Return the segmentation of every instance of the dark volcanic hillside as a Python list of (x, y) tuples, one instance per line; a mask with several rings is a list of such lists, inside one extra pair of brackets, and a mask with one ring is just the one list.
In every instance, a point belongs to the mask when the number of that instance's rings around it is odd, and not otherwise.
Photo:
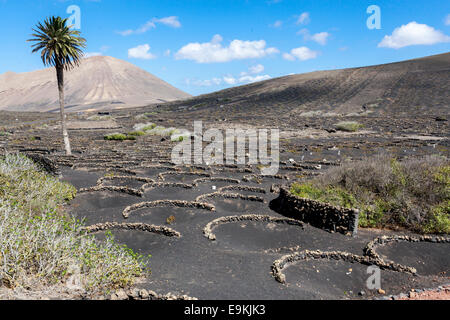
[[(450, 53), (438, 55), (412, 60), (389, 64), (366, 67), (328, 71), (321, 71), (278, 78), (196, 97), (188, 100), (166, 104), (169, 109), (181, 109), (194, 111), (200, 111), (211, 108), (215, 109), (220, 108), (227, 114), (243, 112), (250, 112), (262, 115), (276, 111), (279, 116), (290, 116), (294, 114), (306, 116), (311, 114), (317, 116), (340, 114), (382, 115), (386, 113), (407, 114), (449, 114), (450, 88)], [(315, 111), (321, 111), (315, 114), (311, 113)]]

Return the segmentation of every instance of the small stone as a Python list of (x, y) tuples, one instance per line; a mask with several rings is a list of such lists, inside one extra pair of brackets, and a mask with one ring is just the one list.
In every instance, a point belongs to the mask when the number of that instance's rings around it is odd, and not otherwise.
[(133, 299), (138, 299), (139, 297), (139, 290), (137, 289), (130, 289), (127, 293), (128, 296)]
[(386, 293), (385, 290), (384, 290), (380, 288), (379, 290), (378, 288), (378, 293), (381, 294), (385, 295), (384, 294)]
[(149, 294), (147, 290), (143, 289), (139, 291), (139, 295), (141, 298), (145, 300), (149, 298)]
[(360, 296), (364, 296), (366, 294), (365, 291), (361, 290), (363, 291), (361, 291), (357, 294)]
[(151, 300), (154, 300), (158, 298), (158, 294), (155, 292), (151, 290), (148, 291), (149, 297)]
[(129, 298), (129, 297), (126, 292), (122, 289), (118, 289), (120, 290), (117, 290), (115, 294), (116, 294), (118, 300), (128, 300)]

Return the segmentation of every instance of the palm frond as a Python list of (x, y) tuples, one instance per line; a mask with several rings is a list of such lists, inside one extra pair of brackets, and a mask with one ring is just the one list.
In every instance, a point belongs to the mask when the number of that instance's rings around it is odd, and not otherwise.
[(79, 65), (83, 56), (83, 50), (86, 40), (80, 36), (80, 32), (76, 30), (72, 30), (67, 24), (67, 19), (63, 19), (60, 17), (52, 17), (45, 19), (43, 23), (39, 22), (33, 30), (32, 38), (26, 41), (34, 42), (31, 47), (33, 53), (41, 51), (41, 58), (45, 66), (52, 66), (61, 67), (67, 70)]

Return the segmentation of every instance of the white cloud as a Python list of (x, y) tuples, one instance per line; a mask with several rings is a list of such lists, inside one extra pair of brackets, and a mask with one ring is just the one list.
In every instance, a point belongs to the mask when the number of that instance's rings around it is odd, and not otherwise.
[(392, 35), (386, 35), (383, 39), (378, 45), (378, 47), (384, 47), (397, 49), (413, 45), (430, 45), (445, 42), (450, 42), (450, 37), (435, 29), (425, 24), (420, 24), (414, 21), (407, 24), (397, 28), (393, 31)]
[(171, 17), (167, 17), (159, 19), (155, 19), (155, 22), (159, 23), (175, 28), (179, 28), (181, 27), (181, 23), (179, 21), (177, 16), (169, 16)]
[(123, 36), (127, 36), (133, 34), (141, 34), (146, 32), (151, 29), (156, 28), (157, 24), (163, 24), (174, 28), (178, 28), (181, 27), (181, 24), (176, 16), (172, 16), (168, 17), (165, 17), (160, 19), (154, 18), (148, 21), (143, 25), (139, 28), (135, 30), (130, 29), (123, 31), (116, 32), (119, 34)]
[(156, 28), (156, 23), (155, 25), (154, 21), (149, 21), (143, 25), (139, 28), (135, 30), (128, 29), (128, 30), (118, 32), (119, 34), (123, 36), (127, 36), (133, 34), (140, 34), (144, 33), (153, 28)]
[(232, 76), (224, 76), (223, 79), (226, 84), (233, 85), (237, 83), (237, 79)]
[(297, 24), (300, 24), (305, 25), (309, 23), (311, 19), (310, 18), (310, 14), (307, 12), (303, 12), (305, 13), (300, 14), (299, 18), (298, 16)]
[(219, 35), (215, 35), (211, 41), (206, 43), (190, 43), (184, 46), (175, 54), (175, 58), (179, 60), (183, 59), (195, 61), (199, 63), (207, 63), (226, 62), (234, 60), (251, 59), (260, 58), (280, 52), (275, 48), (266, 48), (266, 44), (265, 40), (253, 41), (233, 40), (228, 47), (223, 47), (221, 43), (224, 39)]
[(217, 44), (223, 41), (223, 37), (221, 35), (217, 34), (215, 35), (214, 35), (211, 41), (211, 43), (216, 44)]
[(97, 56), (101, 56), (105, 54), (109, 49), (111, 47), (104, 45), (100, 47), (100, 51), (96, 52), (86, 52), (84, 55), (85, 59), (86, 58)]
[(252, 83), (265, 80), (271, 79), (271, 76), (267, 75), (257, 75), (253, 76), (248, 74), (246, 75), (242, 75), (238, 78), (235, 77), (230, 75), (224, 76), (223, 79), (224, 83), (231, 85), (241, 84), (248, 83)]
[(325, 45), (327, 43), (328, 37), (331, 35), (327, 32), (319, 32), (321, 33), (317, 33), (311, 36), (311, 40), (312, 40), (322, 45)]
[(222, 80), (222, 79), (217, 78), (213, 78), (211, 81), (215, 84), (217, 85), (221, 84)]
[(262, 73), (265, 69), (265, 68), (263, 65), (259, 64), (258, 65), (252, 66), (248, 68), (248, 71), (245, 71), (240, 73), (240, 76), (243, 77), (250, 75), (254, 75)]
[(276, 28), (280, 28), (282, 25), (284, 23), (280, 20), (275, 21), (272, 25), (269, 26)]
[(330, 33), (326, 32), (322, 32), (311, 35), (308, 29), (302, 29), (298, 31), (297, 34), (302, 35), (303, 35), (304, 40), (307, 41), (311, 40), (316, 42), (322, 45), (325, 45), (327, 42), (330, 35)]
[(294, 61), (295, 61), (295, 57), (292, 55), (288, 53), (283, 53), (283, 57), (285, 60)]
[(272, 78), (268, 75), (259, 75), (253, 76), (247, 75), (239, 78), (239, 82), (242, 83), (250, 83), (257, 82), (270, 79)]
[(146, 59), (152, 59), (156, 58), (156, 56), (149, 52), (150, 48), (151, 47), (147, 44), (143, 44), (145, 45), (140, 45), (134, 48), (129, 49), (128, 52), (128, 56), (129, 58)]
[(120, 31), (116, 32), (119, 34), (123, 36), (127, 36), (132, 34), (135, 33), (133, 30), (129, 29), (128, 30)]
[(102, 56), (102, 53), (100, 52), (86, 52), (84, 55), (85, 58), (88, 58), (96, 56)]
[(314, 59), (318, 56), (319, 52), (315, 51), (312, 50), (306, 47), (298, 47), (300, 48), (295, 48), (290, 51), (290, 53), (285, 53), (283, 54), (283, 58), (290, 61), (294, 61), (297, 59), (303, 61)]
[(207, 87), (215, 85), (222, 85), (220, 84), (233, 85), (251, 83), (271, 79), (271, 76), (267, 75), (251, 75), (246, 72), (242, 72), (240, 76), (236, 77), (232, 75), (227, 75), (220, 78), (214, 78), (210, 80), (197, 80), (187, 79), (185, 80), (187, 85), (191, 85), (203, 87)]
[(300, 30), (296, 33), (299, 35), (303, 35), (304, 37), (305, 38), (309, 36), (310, 34), (308, 29), (304, 28)]
[(269, 56), (270, 55), (279, 53), (279, 50), (278, 49), (274, 47), (269, 47), (271, 48), (267, 48), (266, 52)]
[(253, 66), (249, 68), (249, 72), (252, 74), (258, 74), (263, 72), (265, 68), (264, 67), (263, 65), (259, 64), (254, 66)]
[(222, 83), (222, 79), (218, 78), (214, 78), (210, 80), (196, 80), (186, 79), (186, 84), (188, 85), (192, 85), (202, 87), (209, 87), (215, 85), (219, 85)]
[(170, 56), (171, 55), (171, 51), (172, 50), (168, 49), (164, 52), (164, 56)]
[(445, 18), (444, 22), (445, 24), (445, 25), (449, 26), (450, 24), (450, 14), (448, 14)]

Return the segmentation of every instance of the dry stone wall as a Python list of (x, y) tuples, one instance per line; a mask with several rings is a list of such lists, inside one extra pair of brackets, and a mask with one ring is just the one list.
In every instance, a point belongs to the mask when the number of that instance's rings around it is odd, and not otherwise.
[(315, 227), (335, 232), (339, 232), (347, 235), (351, 235), (355, 236), (357, 233), (359, 211), (356, 209), (350, 209), (339, 207), (313, 200), (298, 197), (294, 195), (286, 188), (281, 187), (279, 197), (270, 202), (270, 206), (272, 209), (285, 216), (303, 221)]

